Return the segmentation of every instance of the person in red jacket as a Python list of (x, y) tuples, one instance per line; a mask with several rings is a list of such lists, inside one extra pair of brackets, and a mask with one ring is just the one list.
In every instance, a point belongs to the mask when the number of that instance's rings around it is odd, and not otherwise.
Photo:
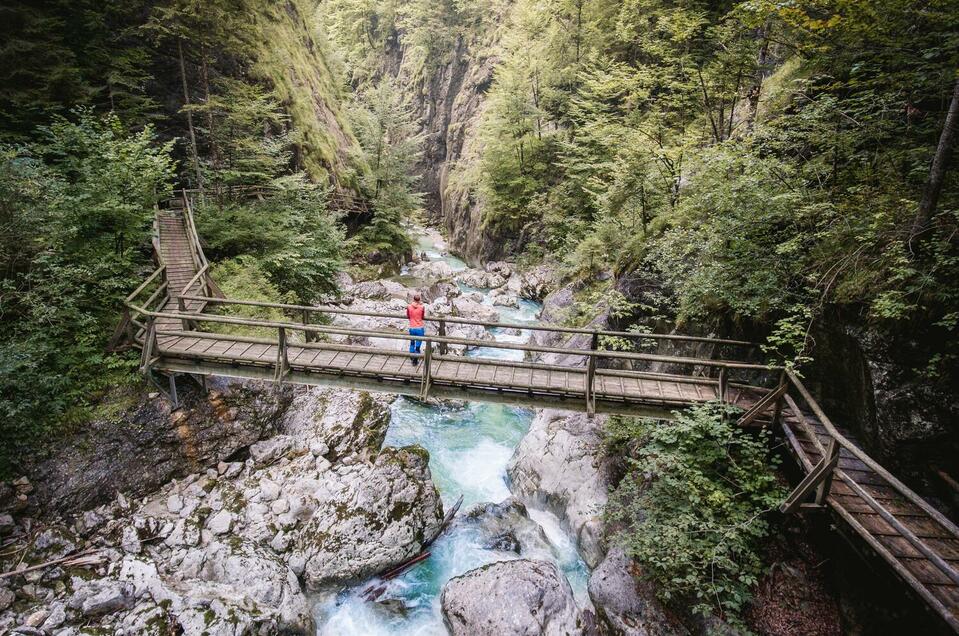
[[(418, 293), (413, 295), (413, 301), (408, 306), (406, 310), (407, 316), (409, 320), (409, 334), (412, 336), (425, 336), (424, 322), (425, 314), (425, 308), (421, 303), (421, 297)], [(420, 354), (422, 342), (422, 340), (416, 339), (410, 341), (409, 350), (411, 354)], [(418, 365), (419, 359), (418, 355), (411, 355), (411, 359), (414, 366)]]

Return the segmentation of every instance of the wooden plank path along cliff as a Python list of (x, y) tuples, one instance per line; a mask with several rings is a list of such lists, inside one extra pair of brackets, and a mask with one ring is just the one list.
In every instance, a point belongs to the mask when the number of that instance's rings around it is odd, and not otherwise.
[[(141, 369), (149, 378), (160, 372), (170, 377), (170, 397), (175, 401), (175, 374), (189, 374), (199, 378), (216, 375), (383, 391), (419, 397), (458, 398), (602, 413), (618, 413), (668, 417), (672, 410), (710, 401), (722, 401), (743, 408), (738, 421), (742, 426), (770, 426), (781, 431), (806, 476), (780, 508), (784, 512), (825, 509), (880, 557), (946, 625), (959, 634), (959, 527), (870, 458), (851, 437), (835, 427), (793, 371), (736, 359), (714, 359), (715, 352), (741, 351), (751, 343), (713, 338), (603, 331), (541, 325), (510, 325), (451, 317), (428, 317), (430, 335), (422, 337), (423, 353), (413, 356), (401, 349), (349, 343), (351, 339), (406, 342), (411, 338), (399, 330), (318, 324), (318, 319), (334, 313), (393, 321), (405, 317), (393, 314), (226, 299), (214, 283), (195, 228), (189, 197), (185, 194), (167, 209), (157, 211), (154, 242), (159, 267), (126, 300), (127, 309), (115, 339), (124, 339), (141, 350)], [(447, 329), (454, 324), (507, 327), (558, 333), (585, 340), (589, 346), (569, 348), (478, 340), (448, 336)], [(629, 338), (709, 349), (709, 355), (673, 356), (601, 350), (602, 337)], [(492, 349), (520, 351), (527, 355), (553, 354), (581, 359), (581, 365), (507, 360), (451, 354), (453, 345), (480, 351)], [(242, 307), (274, 308), (297, 318), (286, 321), (262, 321), (229, 314)], [(269, 336), (251, 337), (217, 333), (227, 327), (252, 329)], [(669, 373), (648, 370), (650, 365), (668, 365)]]

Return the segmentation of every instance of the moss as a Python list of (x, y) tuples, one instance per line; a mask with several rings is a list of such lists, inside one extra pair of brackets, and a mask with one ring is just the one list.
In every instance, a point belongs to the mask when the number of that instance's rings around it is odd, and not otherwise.
[(303, 0), (288, 0), (279, 3), (265, 2), (258, 6), (262, 35), (259, 41), (261, 45), (255, 54), (254, 75), (271, 83), (291, 120), (294, 140), (300, 149), (300, 157), (307, 173), (317, 182), (329, 182), (331, 169), (338, 183), (356, 188), (354, 173), (359, 166), (351, 165), (349, 158), (357, 145), (340, 104), (345, 98), (345, 88), (328, 62), (328, 46), (322, 33), (313, 22), (316, 10)]

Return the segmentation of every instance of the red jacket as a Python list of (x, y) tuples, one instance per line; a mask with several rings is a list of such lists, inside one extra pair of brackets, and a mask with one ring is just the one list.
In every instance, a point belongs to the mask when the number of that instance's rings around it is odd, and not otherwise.
[(410, 324), (410, 328), (422, 328), (424, 324), (425, 308), (422, 304), (414, 303), (409, 304), (406, 311)]

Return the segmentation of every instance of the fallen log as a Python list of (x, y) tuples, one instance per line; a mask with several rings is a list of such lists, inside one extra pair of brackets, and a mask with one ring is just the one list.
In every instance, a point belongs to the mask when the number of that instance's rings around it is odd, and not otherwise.
[[(429, 540), (424, 543), (424, 551), (399, 565), (377, 576), (381, 582), (391, 580), (401, 575), (415, 565), (427, 559), (432, 553), (426, 549), (439, 538), (453, 520), (463, 502), (463, 495), (460, 495), (457, 501), (447, 512), (437, 530)], [(378, 585), (374, 583), (364, 590), (362, 594), (363, 598), (368, 601), (376, 601), (386, 590), (386, 585)]]
[(88, 565), (93, 563), (86, 557), (102, 550), (100, 547), (82, 552), (73, 554), (63, 557), (25, 568), (12, 570), (4, 573), (0, 573), (0, 579), (42, 569), (60, 564), (73, 565)]

